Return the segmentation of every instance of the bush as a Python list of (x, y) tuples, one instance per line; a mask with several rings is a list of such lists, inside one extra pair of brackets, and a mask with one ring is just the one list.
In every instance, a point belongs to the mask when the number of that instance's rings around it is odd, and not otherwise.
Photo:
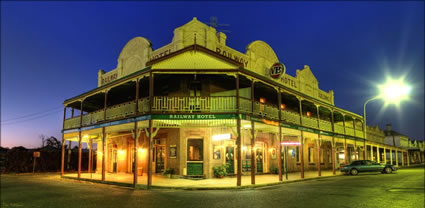
[(271, 166), (270, 171), (272, 174), (278, 174), (278, 168), (272, 167)]
[(228, 165), (220, 165), (218, 166), (214, 166), (213, 168), (214, 176), (218, 178), (220, 178), (227, 175), (227, 171), (226, 170), (228, 167)]
[(163, 175), (174, 174), (174, 169), (170, 168), (168, 168), (163, 171)]

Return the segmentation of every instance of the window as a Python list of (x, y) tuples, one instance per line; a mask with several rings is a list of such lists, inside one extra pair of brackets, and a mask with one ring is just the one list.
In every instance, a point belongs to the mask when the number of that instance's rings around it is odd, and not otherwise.
[(214, 145), (213, 148), (213, 159), (221, 159), (221, 146), (219, 145)]
[(308, 147), (308, 162), (310, 163), (314, 163), (314, 147)]
[(361, 165), (361, 161), (355, 161), (351, 163), (351, 165), (356, 166)]
[(203, 140), (201, 139), (188, 139), (187, 146), (187, 154), (188, 152), (187, 159), (189, 161), (202, 161), (203, 159)]

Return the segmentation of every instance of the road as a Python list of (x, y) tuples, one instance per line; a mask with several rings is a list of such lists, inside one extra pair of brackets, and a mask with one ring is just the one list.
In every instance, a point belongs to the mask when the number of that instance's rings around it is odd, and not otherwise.
[(253, 189), (229, 190), (188, 191), (176, 190), (135, 190), (128, 188), (100, 184), (82, 183), (58, 178), (57, 175), (22, 175), (18, 176), (8, 175), (2, 175), (1, 182), (1, 207), (130, 207), (203, 207), (218, 207), (222, 208), (233, 207), (345, 207), (399, 207), (406, 208), (413, 207), (424, 208), (424, 168), (411, 168), (409, 169), (402, 169), (392, 174), (371, 173), (354, 176), (340, 176), (307, 181)]

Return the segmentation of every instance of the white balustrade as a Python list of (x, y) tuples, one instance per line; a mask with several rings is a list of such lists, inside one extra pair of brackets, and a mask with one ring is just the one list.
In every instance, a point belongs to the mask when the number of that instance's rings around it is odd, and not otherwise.
[(152, 111), (169, 112), (236, 112), (237, 107), (236, 104), (236, 97), (169, 97), (155, 96), (153, 102)]

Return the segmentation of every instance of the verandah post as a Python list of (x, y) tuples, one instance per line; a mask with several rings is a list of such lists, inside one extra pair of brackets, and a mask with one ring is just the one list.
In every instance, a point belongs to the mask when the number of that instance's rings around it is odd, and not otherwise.
[(278, 125), (279, 130), (278, 137), (278, 151), (277, 149), (278, 155), (277, 153), (278, 159), (278, 171), (279, 177), (278, 175), (279, 181), (282, 181), (282, 153), (281, 155), (282, 147), (281, 149), (282, 130), (280, 126), (280, 123), (282, 119), (281, 112), (281, 92), (280, 88), (278, 88), (278, 110), (279, 123), (278, 121), (279, 127)]
[(65, 141), (63, 133), (62, 135), (62, 140), (61, 155), (61, 176), (65, 175), (64, 174), (64, 164), (65, 148)]
[(106, 136), (105, 127), (103, 127), (102, 130), (102, 179), (100, 180), (105, 181), (105, 154), (106, 140)]
[(242, 151), (241, 144), (242, 146), (241, 137), (241, 125), (240, 108), (240, 104), (239, 85), (239, 74), (237, 74), (236, 79), (236, 86), (237, 106), (237, 116), (238, 114), (237, 121), (237, 166), (237, 186), (241, 186), (242, 166), (242, 158), (241, 160)]
[(78, 179), (80, 179), (81, 175), (81, 163), (82, 151), (81, 138), (82, 140), (81, 135), (81, 128), (79, 131), (79, 140), (78, 155)]
[[(254, 149), (255, 145), (255, 136), (256, 138), (255, 132), (255, 128), (254, 121), (251, 120), (251, 160), (251, 184), (255, 185), (255, 180), (256, 164), (255, 153)], [(255, 101), (254, 96), (255, 82), (256, 81), (252, 80), (251, 85), (251, 110), (252, 116), (254, 113), (254, 103)]]
[(137, 148), (138, 144), (138, 136), (137, 121), (135, 121), (134, 128), (133, 136), (134, 142), (134, 156), (133, 173), (133, 187), (135, 188), (138, 182), (138, 177), (137, 179), (138, 173), (138, 152)]

